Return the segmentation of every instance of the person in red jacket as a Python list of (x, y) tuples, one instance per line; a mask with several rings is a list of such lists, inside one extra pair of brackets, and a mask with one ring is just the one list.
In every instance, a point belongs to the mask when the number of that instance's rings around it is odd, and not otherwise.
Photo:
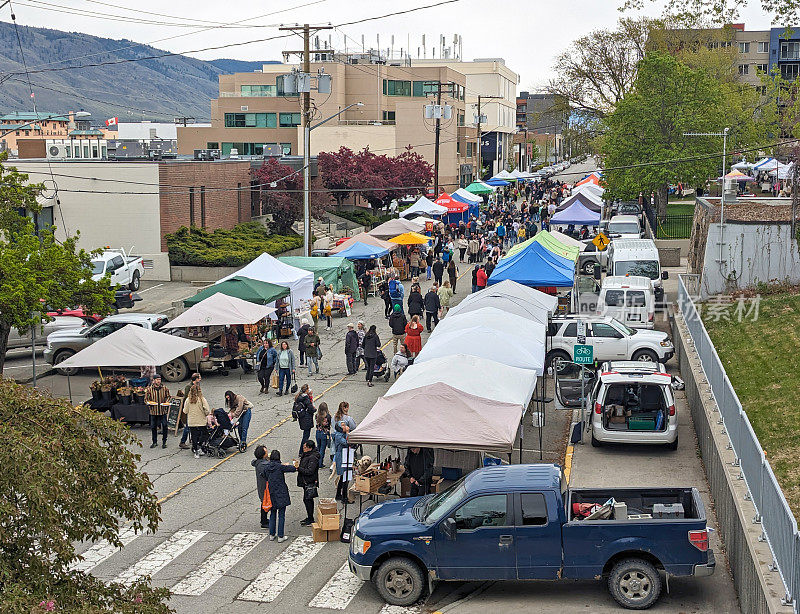
[(484, 266), (482, 264), (476, 274), (477, 286), (478, 290), (484, 289), (487, 285), (488, 277)]
[(411, 317), (411, 322), (407, 324), (405, 331), (406, 331), (405, 343), (412, 357), (414, 357), (422, 350), (421, 335), (423, 328), (418, 315), (415, 315)]

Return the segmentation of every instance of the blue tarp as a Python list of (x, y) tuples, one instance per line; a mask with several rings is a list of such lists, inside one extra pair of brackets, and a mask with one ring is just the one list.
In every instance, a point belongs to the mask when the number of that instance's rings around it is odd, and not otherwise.
[(600, 223), (600, 213), (588, 210), (581, 202), (577, 201), (567, 208), (554, 214), (550, 220), (550, 225), (557, 224), (567, 224), (597, 226)]
[(336, 256), (345, 258), (352, 260), (370, 259), (384, 256), (388, 254), (389, 250), (387, 249), (359, 242), (356, 242), (348, 248), (337, 253)]
[(554, 254), (537, 242), (533, 242), (524, 250), (513, 256), (502, 259), (492, 273), (488, 281), (489, 285), (506, 280), (510, 280), (531, 287), (572, 287), (574, 279), (574, 262)]

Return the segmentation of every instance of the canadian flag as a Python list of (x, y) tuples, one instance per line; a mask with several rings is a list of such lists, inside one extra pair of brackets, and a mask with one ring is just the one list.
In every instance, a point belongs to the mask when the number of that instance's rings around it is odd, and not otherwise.
[(112, 117), (114, 118), (110, 118), (105, 121), (105, 124), (107, 127), (116, 126), (118, 125), (118, 117)]

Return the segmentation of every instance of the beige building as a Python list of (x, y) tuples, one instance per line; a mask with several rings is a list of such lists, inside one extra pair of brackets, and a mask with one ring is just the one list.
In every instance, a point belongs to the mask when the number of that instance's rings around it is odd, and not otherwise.
[[(434, 159), (434, 120), (424, 118), (424, 107), (432, 101), (432, 83), (441, 81), (455, 95), (443, 94), (442, 103), (453, 106), (452, 119), (441, 121), (439, 184), (449, 192), (472, 181), (475, 175), (476, 130), (466, 124), (466, 76), (445, 66), (396, 66), (330, 52), (322, 55), (330, 60), (312, 63), (310, 73), (315, 74), (321, 69), (331, 76), (331, 94), (311, 93), (314, 122), (324, 119), (350, 104), (361, 102), (365, 105), (351, 109), (312, 132), (310, 152), (333, 151), (344, 145), (356, 151), (367, 146), (377, 154), (398, 155), (410, 146), (433, 165)], [(301, 105), (299, 96), (285, 97), (278, 90), (277, 77), (289, 73), (297, 64), (266, 64), (261, 72), (221, 75), (219, 98), (211, 102), (211, 127), (178, 126), (178, 145), (180, 154), (191, 154), (198, 149), (220, 149), (224, 158), (235, 148), (240, 156), (262, 156), (267, 146), (273, 146), (286, 155), (302, 155)]]

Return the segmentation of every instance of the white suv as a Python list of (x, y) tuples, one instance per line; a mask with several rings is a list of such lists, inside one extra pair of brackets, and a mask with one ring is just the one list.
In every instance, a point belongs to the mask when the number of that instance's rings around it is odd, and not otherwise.
[(664, 366), (658, 363), (645, 364), (631, 361), (606, 362), (600, 367), (596, 381), (588, 400), (588, 405), (591, 409), (592, 445), (597, 447), (605, 443), (662, 444), (674, 450), (678, 445), (678, 416), (672, 391), (672, 376), (666, 373)]
[(578, 343), (577, 334), (577, 324), (579, 319), (586, 323), (586, 344), (592, 346), (595, 362), (628, 360), (646, 362), (666, 362), (675, 354), (674, 346), (666, 333), (654, 330), (631, 328), (611, 317), (568, 317), (552, 320), (549, 325), (548, 332), (551, 339), (551, 349), (547, 352), (546, 362), (549, 366), (560, 359), (569, 362), (573, 361), (573, 348)]

